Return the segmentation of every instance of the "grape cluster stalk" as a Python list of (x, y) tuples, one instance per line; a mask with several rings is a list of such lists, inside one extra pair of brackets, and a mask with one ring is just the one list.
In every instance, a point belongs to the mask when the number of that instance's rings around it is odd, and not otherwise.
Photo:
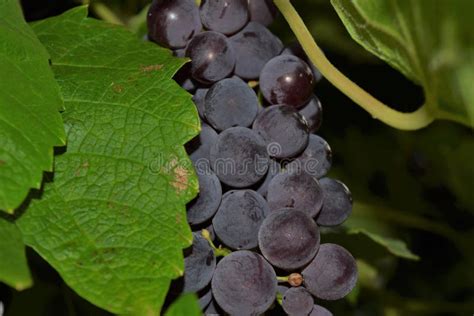
[(200, 305), (206, 315), (259, 315), (285, 312), (289, 315), (333, 315), (322, 306), (325, 300), (337, 300), (346, 296), (355, 286), (357, 279), (356, 261), (348, 251), (339, 245), (321, 242), (320, 227), (338, 226), (348, 218), (352, 209), (352, 195), (342, 182), (326, 176), (332, 165), (332, 152), (328, 143), (317, 134), (322, 122), (322, 104), (313, 93), (315, 85), (322, 77), (316, 67), (310, 62), (299, 44), (284, 45), (268, 28), (278, 13), (271, 0), (202, 0), (198, 6), (195, 0), (154, 0), (148, 14), (148, 39), (173, 51), (174, 56), (192, 59), (174, 77), (177, 83), (191, 93), (201, 120), (201, 134), (186, 145), (186, 149), (195, 167), (199, 180), (200, 193), (187, 207), (187, 219), (193, 230), (193, 245), (184, 251), (185, 261), (184, 277), (172, 283), (169, 298), (188, 292), (198, 293)]

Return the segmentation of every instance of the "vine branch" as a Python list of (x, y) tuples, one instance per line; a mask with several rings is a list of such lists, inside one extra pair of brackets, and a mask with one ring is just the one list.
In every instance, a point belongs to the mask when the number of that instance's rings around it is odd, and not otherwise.
[(415, 111), (410, 113), (405, 113), (397, 111), (384, 104), (357, 85), (336, 68), (326, 57), (315, 41), (301, 18), (289, 0), (274, 0), (276, 5), (285, 18), (310, 60), (318, 69), (327, 80), (352, 100), (368, 112), (374, 118), (379, 120), (392, 127), (403, 130), (416, 130), (427, 126), (435, 120), (425, 104)]

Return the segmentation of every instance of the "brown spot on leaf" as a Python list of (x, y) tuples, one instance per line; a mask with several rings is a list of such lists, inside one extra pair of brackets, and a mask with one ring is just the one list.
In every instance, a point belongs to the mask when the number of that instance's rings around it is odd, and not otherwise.
[(87, 170), (89, 167), (90, 166), (88, 162), (87, 161), (83, 163), (76, 169), (75, 175), (76, 177), (80, 176), (81, 171), (83, 170)]
[(149, 66), (141, 65), (140, 68), (141, 72), (146, 73), (148, 73), (154, 71), (158, 71), (162, 69), (163, 67), (163, 65), (161, 64), (158, 64), (154, 65), (147, 65)]
[(0, 167), (6, 164), (6, 162), (2, 160), (0, 160)]
[(115, 83), (112, 85), (112, 89), (117, 93), (122, 93), (124, 89), (123, 85), (119, 84), (115, 84)]
[(173, 174), (174, 178), (174, 179), (171, 184), (175, 189), (178, 194), (182, 193), (183, 191), (187, 190), (188, 186), (189, 177), (189, 173), (186, 169), (181, 166), (177, 166), (174, 170)]

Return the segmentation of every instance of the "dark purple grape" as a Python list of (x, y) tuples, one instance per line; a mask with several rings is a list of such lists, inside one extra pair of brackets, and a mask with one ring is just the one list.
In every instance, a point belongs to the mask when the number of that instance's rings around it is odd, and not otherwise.
[(250, 186), (256, 183), (264, 177), (268, 169), (268, 163), (269, 159), (263, 139), (255, 132), (247, 128), (241, 127), (234, 127), (226, 130), (220, 134), (210, 152), (211, 162), (211, 166), (218, 177), (222, 182), (232, 187), (241, 188)]
[(231, 44), (235, 51), (236, 61), (234, 73), (243, 79), (251, 80), (254, 79), (258, 79), (261, 71), (266, 63), (281, 52), (283, 48), (282, 42), (265, 27), (258, 23), (250, 22), (245, 28), (230, 38)]
[(203, 0), (201, 4), (200, 12), (202, 24), (209, 30), (220, 32), (227, 35), (235, 33), (245, 26), (249, 19), (248, 5), (247, 0)]
[(190, 158), (193, 162), (198, 170), (201, 171), (208, 169), (210, 158), (210, 149), (217, 139), (218, 135), (214, 129), (207, 124), (201, 121), (201, 131), (199, 135), (194, 138), (189, 142), (185, 145), (187, 153), (190, 155)]
[(337, 180), (329, 178), (322, 178), (319, 182), (323, 191), (324, 199), (323, 205), (320, 213), (317, 219), (317, 223), (322, 226), (336, 226), (342, 224), (349, 216), (352, 210), (352, 197), (351, 193), (345, 184)]
[(322, 74), (320, 72), (309, 59), (302, 47), (299, 43), (295, 42), (288, 47), (286, 48), (282, 51), (282, 55), (293, 55), (298, 57), (307, 63), (310, 67), (312, 71), (315, 83), (319, 82), (322, 78)]
[(258, 231), (264, 219), (270, 211), (266, 202), (262, 196), (256, 192), (251, 190), (231, 190), (224, 194), (221, 204), (216, 214), (213, 219), (213, 226), (218, 237), (225, 245), (233, 249), (252, 249), (258, 247)]
[(220, 182), (216, 175), (211, 170), (206, 170), (202, 172), (197, 171), (199, 182), (199, 193), (198, 197), (188, 204), (187, 211), (187, 219), (190, 225), (195, 225), (200, 224), (212, 218), (216, 212), (220, 204), (222, 196), (222, 191)]
[(322, 116), (323, 112), (320, 100), (314, 95), (313, 95), (309, 102), (300, 109), (299, 112), (305, 120), (308, 126), (311, 133), (318, 131), (321, 126), (322, 122)]
[(256, 191), (264, 197), (266, 197), (267, 193), (268, 187), (272, 179), (281, 171), (281, 167), (279, 163), (276, 161), (272, 159), (270, 159), (269, 164), (268, 171), (262, 183), (259, 184), (256, 190)]
[(193, 36), (201, 31), (202, 27), (198, 8), (193, 0), (154, 0), (149, 9), (147, 19), (149, 39), (163, 46), (174, 49), (185, 47), (187, 43)]
[(183, 292), (196, 292), (207, 286), (211, 281), (216, 265), (216, 259), (214, 253), (214, 251), (206, 240), (202, 237), (200, 233), (193, 233), (193, 243), (191, 247), (185, 250), (185, 254), (184, 263), (185, 267)]
[(215, 302), (215, 300), (211, 300), (210, 304), (207, 307), (204, 312), (204, 315), (209, 316), (219, 316), (224, 315), (224, 313), (221, 309)]
[(202, 119), (205, 119), (204, 112), (204, 103), (205, 97), (209, 89), (205, 88), (198, 88), (194, 93), (193, 97), (192, 98), (195, 105), (198, 111), (199, 115)]
[(266, 144), (269, 155), (276, 158), (287, 158), (292, 157), (302, 152), (308, 144), (309, 134), (308, 128), (302, 117), (293, 107), (285, 105), (274, 105), (264, 109), (263, 111), (259, 113), (253, 125), (253, 129), (262, 136)]
[(273, 22), (275, 18), (278, 14), (278, 10), (274, 4), (273, 5), (273, 0), (248, 0), (249, 5), (250, 17), (251, 21), (257, 22), (263, 25), (268, 26)]
[(310, 134), (309, 141), (308, 145), (304, 151), (290, 163), (287, 165), (287, 169), (295, 172), (299, 172), (303, 171), (312, 176), (318, 179), (326, 175), (332, 165), (332, 152), (330, 147), (328, 143), (322, 138), (316, 135)]
[(208, 84), (216, 82), (226, 77), (232, 73), (235, 65), (235, 56), (234, 51), (228, 40), (223, 34), (217, 32), (210, 31), (206, 32), (203, 32), (193, 37), (188, 44), (186, 51), (186, 56), (191, 58), (191, 71), (193, 78), (203, 83)]
[(243, 81), (237, 77), (220, 80), (211, 87), (206, 95), (204, 105), (205, 109), (204, 113), (206, 119), (212, 127), (220, 131), (237, 126), (247, 127), (251, 125), (257, 115), (259, 104), (257, 96), (252, 88), (251, 88)]
[(211, 282), (214, 298), (221, 308), (230, 315), (259, 315), (265, 312), (272, 304), (275, 299), (277, 284), (276, 275), (271, 265), (259, 254), (245, 250), (236, 251), (224, 257), (218, 264)]
[(197, 89), (198, 85), (198, 83), (192, 78), (191, 73), (191, 65), (192, 64), (188, 63), (184, 65), (183, 65), (173, 77), (173, 78), (182, 88), (191, 93)]
[(304, 172), (285, 171), (275, 176), (270, 183), (267, 192), (267, 200), (269, 205), (272, 210), (276, 210), (282, 208), (295, 208), (305, 212), (308, 216), (313, 217), (317, 216), (320, 210), (324, 200), (323, 190), (316, 179)]
[(270, 60), (263, 68), (260, 74), (260, 90), (267, 101), (271, 104), (286, 104), (298, 108), (304, 106), (310, 99), (313, 93), (314, 79), (310, 68), (305, 62), (296, 56), (288, 55), (281, 55)]
[(325, 308), (319, 305), (317, 305), (315, 304), (309, 316), (333, 316), (333, 314)]
[(314, 259), (302, 272), (304, 279), (305, 286), (312, 294), (318, 298), (328, 300), (335, 300), (343, 298), (353, 289), (357, 281), (357, 269), (356, 262), (352, 255), (344, 248), (335, 244), (326, 243), (321, 245), (318, 253)]
[(210, 289), (203, 294), (199, 296), (199, 298), (198, 302), (201, 309), (202, 310), (204, 310), (210, 303), (212, 299), (212, 290)]
[(314, 304), (313, 298), (309, 292), (303, 287), (293, 287), (288, 289), (283, 296), (282, 305), (283, 310), (289, 315), (294, 316), (306, 316), (312, 311)]
[(287, 270), (294, 270), (302, 267), (311, 261), (318, 251), (320, 240), (320, 235), (319, 230), (314, 220), (305, 213), (296, 209), (284, 208), (270, 213), (266, 218), (262, 224), (258, 236), (260, 249), (265, 258), (274, 266)]

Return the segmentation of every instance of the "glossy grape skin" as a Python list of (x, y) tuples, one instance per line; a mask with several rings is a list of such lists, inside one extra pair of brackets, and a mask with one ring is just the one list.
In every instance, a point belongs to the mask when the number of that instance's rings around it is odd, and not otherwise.
[(195, 165), (197, 169), (202, 170), (208, 169), (210, 158), (210, 150), (212, 146), (216, 141), (218, 136), (217, 132), (211, 127), (207, 124), (201, 121), (201, 131), (199, 135), (194, 138), (185, 145), (186, 150), (192, 161)]
[(251, 186), (261, 180), (265, 175), (268, 169), (268, 163), (269, 159), (263, 139), (256, 133), (248, 128), (240, 127), (234, 127), (226, 130), (219, 135), (210, 152), (211, 162), (211, 167), (222, 182), (230, 186), (237, 188), (242, 188)]
[(216, 259), (213, 250), (207, 241), (198, 233), (193, 233), (193, 243), (191, 247), (185, 250), (185, 256), (184, 263), (185, 267), (183, 292), (196, 292), (207, 286), (211, 280), (216, 266)]
[(248, 0), (249, 6), (250, 16), (250, 20), (261, 24), (265, 26), (269, 26), (273, 22), (275, 18), (278, 14), (278, 10), (274, 4), (272, 0)]
[(311, 133), (313, 133), (319, 130), (321, 126), (322, 122), (322, 117), (323, 111), (321, 103), (319, 99), (314, 95), (313, 95), (308, 103), (299, 110), (299, 114), (303, 116), (308, 126)]
[(195, 35), (201, 31), (202, 27), (198, 8), (193, 0), (154, 0), (150, 7), (147, 17), (148, 31), (148, 35), (151, 40), (165, 47), (174, 49), (185, 47), (188, 41)]
[(257, 96), (252, 88), (251, 88), (243, 81), (236, 77), (221, 80), (213, 85), (209, 90), (206, 95), (204, 103), (204, 115), (209, 124), (219, 131), (222, 131), (228, 128), (238, 126), (247, 127), (251, 125), (257, 115), (259, 103)]
[(265, 312), (272, 304), (276, 295), (277, 281), (275, 272), (270, 264), (260, 254), (245, 250), (236, 251), (224, 257), (217, 265), (211, 284), (214, 298), (221, 308), (230, 315), (259, 315)]
[(274, 105), (266, 108), (258, 114), (253, 124), (253, 128), (265, 141), (270, 156), (277, 158), (287, 158), (295, 156), (304, 150), (308, 144), (309, 136), (308, 128), (302, 117), (293, 107), (285, 105)]
[(314, 84), (314, 79), (310, 68), (304, 61), (297, 57), (292, 55), (280, 55), (272, 59), (266, 63), (261, 72), (259, 82), (260, 86), (260, 90), (267, 101), (271, 104), (283, 104), (290, 105), (296, 108), (300, 108), (306, 104), (310, 99), (312, 95)]
[(333, 314), (325, 308), (319, 305), (317, 305), (315, 304), (309, 316), (333, 316)]
[(313, 298), (309, 292), (303, 287), (292, 287), (285, 292), (283, 296), (282, 303), (282, 308), (288, 315), (293, 316), (306, 316), (312, 311), (314, 304)]
[(209, 30), (220, 32), (226, 35), (234, 34), (244, 27), (249, 19), (248, 5), (247, 0), (202, 0), (200, 11), (201, 20), (203, 25)]
[(211, 31), (207, 31), (194, 36), (190, 41), (186, 49), (186, 57), (191, 58), (191, 73), (194, 79), (205, 84), (211, 84), (220, 80), (230, 75), (234, 68), (236, 60), (234, 50), (226, 37), (220, 33)]
[(258, 186), (256, 190), (256, 191), (264, 197), (268, 196), (267, 195), (268, 187), (271, 181), (276, 175), (280, 173), (281, 169), (281, 168), (280, 164), (276, 161), (270, 158), (269, 163), (268, 171), (263, 181)]
[(298, 57), (307, 63), (310, 67), (312, 71), (315, 83), (319, 82), (322, 78), (322, 74), (320, 72), (309, 59), (303, 49), (299, 43), (295, 42), (296, 43), (292, 43), (289, 47), (287, 47), (283, 50), (281, 54), (284, 55), (293, 55)]
[(235, 52), (236, 62), (234, 73), (243, 79), (250, 80), (258, 79), (261, 71), (268, 61), (279, 54), (283, 48), (282, 42), (265, 27), (259, 23), (251, 22), (247, 24), (248, 25), (229, 39)]
[(189, 224), (194, 225), (200, 224), (212, 218), (216, 212), (220, 204), (222, 196), (222, 189), (218, 178), (211, 170), (206, 170), (202, 172), (197, 172), (199, 183), (199, 195), (187, 205), (187, 219)]
[(267, 200), (269, 205), (272, 210), (283, 208), (285, 207), (298, 209), (306, 213), (308, 216), (313, 217), (317, 216), (321, 209), (324, 199), (323, 191), (317, 180), (311, 176), (304, 172), (299, 172), (285, 171), (275, 176), (270, 183), (267, 192)]
[(317, 219), (317, 223), (322, 226), (337, 226), (343, 223), (349, 216), (352, 210), (352, 197), (351, 193), (345, 184), (337, 180), (329, 178), (324, 178), (319, 181), (323, 191), (324, 199), (323, 205), (320, 213)]
[(290, 163), (287, 165), (287, 169), (295, 172), (299, 171), (303, 171), (312, 176), (318, 179), (323, 177), (327, 174), (330, 169), (332, 165), (332, 151), (328, 143), (324, 139), (317, 135), (311, 134), (309, 137), (308, 145), (304, 151)]
[(305, 213), (299, 210), (287, 208), (272, 211), (266, 218), (262, 224), (258, 236), (260, 249), (265, 258), (273, 265), (282, 269), (291, 271), (302, 267), (311, 261), (318, 251), (320, 240), (320, 235), (319, 230), (315, 222)]
[(233, 249), (252, 249), (258, 246), (258, 231), (264, 219), (270, 211), (266, 202), (262, 196), (256, 192), (251, 190), (232, 190), (225, 193), (220, 206), (216, 214), (213, 219), (213, 226), (216, 234), (221, 241), (227, 246)]
[(304, 279), (305, 286), (308, 290), (312, 294), (318, 298), (326, 300), (336, 300), (345, 297), (354, 287), (357, 281), (357, 268), (355, 259), (347, 250), (340, 246), (335, 244), (326, 243), (321, 245), (317, 255), (314, 259), (302, 272)]

